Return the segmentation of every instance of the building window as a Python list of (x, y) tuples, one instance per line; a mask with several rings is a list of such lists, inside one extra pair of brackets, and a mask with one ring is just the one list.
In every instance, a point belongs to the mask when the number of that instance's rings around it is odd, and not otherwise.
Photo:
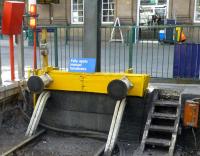
[(84, 1), (82, 0), (71, 0), (71, 23), (74, 24), (83, 24), (84, 20)]
[(158, 0), (157, 4), (160, 5), (166, 5), (167, 4), (167, 0)]
[(141, 0), (141, 5), (163, 5), (167, 4), (167, 0)]
[[(83, 24), (84, 22), (84, 0), (71, 0), (71, 23), (74, 24)], [(114, 1), (116, 0), (102, 0), (102, 23), (113, 23), (114, 21), (115, 7), (115, 3)]]
[(200, 23), (200, 0), (195, 0), (195, 5), (194, 18), (194, 22), (199, 23)]
[(114, 1), (116, 0), (102, 0), (102, 23), (113, 23), (114, 21), (115, 7), (115, 3)]
[(168, 1), (170, 0), (142, 0), (140, 1), (139, 14), (139, 24), (142, 25), (154, 25), (159, 24), (157, 25), (164, 24), (164, 19), (168, 18), (167, 17), (168, 7)]

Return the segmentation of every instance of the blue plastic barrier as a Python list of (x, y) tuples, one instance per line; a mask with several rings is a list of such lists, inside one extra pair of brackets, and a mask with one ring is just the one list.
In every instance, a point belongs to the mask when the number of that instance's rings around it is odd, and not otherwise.
[(199, 78), (200, 66), (200, 44), (190, 43), (185, 43), (183, 44), (176, 44), (174, 48), (174, 56), (173, 73), (173, 77), (176, 78), (193, 78), (197, 79)]

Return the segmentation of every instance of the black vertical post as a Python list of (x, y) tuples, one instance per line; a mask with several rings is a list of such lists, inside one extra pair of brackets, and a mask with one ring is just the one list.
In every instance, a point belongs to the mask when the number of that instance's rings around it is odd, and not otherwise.
[(58, 32), (56, 31), (58, 31), (56, 27), (54, 29), (54, 50), (55, 56), (54, 54), (55, 60), (55, 67), (58, 67)]
[(101, 71), (101, 5), (102, 7), (101, 1), (103, 0), (84, 0), (84, 46), (83, 57), (88, 58), (96, 58), (96, 71), (99, 72)]

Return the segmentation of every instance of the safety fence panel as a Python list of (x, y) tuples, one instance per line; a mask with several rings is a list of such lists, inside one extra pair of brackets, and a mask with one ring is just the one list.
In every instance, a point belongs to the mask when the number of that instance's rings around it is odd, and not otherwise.
[[(40, 41), (41, 37), (41, 30), (42, 28), (46, 28), (48, 33), (48, 39), (47, 39), (49, 51), (49, 64), (53, 66), (57, 67), (62, 70), (68, 70), (68, 66), (70, 58), (82, 58), (83, 46), (83, 27), (81, 26), (54, 26), (51, 27), (38, 27), (38, 42)], [(41, 67), (41, 60), (39, 63)]]
[(128, 27), (102, 27), (101, 30), (101, 71), (106, 72), (122, 72), (128, 69), (129, 67), (129, 41), (130, 43), (129, 38), (130, 28)]
[[(200, 26), (183, 25), (163, 26), (125, 26), (117, 27), (107, 26), (101, 26), (101, 42), (99, 43), (101, 46), (101, 72), (123, 72), (132, 67), (134, 73), (145, 73), (154, 78), (183, 79), (190, 79), (199, 80), (200, 66)], [(69, 26), (39, 26), (37, 29), (37, 63), (38, 67), (41, 67), (41, 58), (39, 45), (41, 38), (41, 32), (42, 28), (47, 29), (48, 35), (47, 39), (49, 52), (49, 64), (67, 72), (70, 58), (83, 58), (84, 34), (84, 28), (80, 25), (71, 25)], [(24, 59), (25, 71), (33, 67), (33, 34), (30, 30), (24, 29)], [(10, 68), (9, 63), (9, 53), (8, 36), (1, 36), (0, 40), (1, 60), (1, 67), (4, 75), (8, 77)], [(17, 59), (18, 49), (16, 40), (15, 47), (15, 68), (17, 72)]]
[[(199, 79), (200, 53), (199, 45), (200, 41), (199, 39), (200, 37), (200, 26), (192, 26), (176, 25), (174, 26), (142, 26), (138, 27), (134, 26), (130, 27), (125, 26), (117, 27), (102, 27), (102, 56), (101, 60), (102, 64), (102, 71), (107, 72), (122, 72), (128, 69), (128, 68), (132, 68), (134, 73), (145, 73), (150, 75), (155, 78), (162, 78), (177, 79), (181, 78), (186, 79)], [(116, 33), (112, 34), (113, 30)]]

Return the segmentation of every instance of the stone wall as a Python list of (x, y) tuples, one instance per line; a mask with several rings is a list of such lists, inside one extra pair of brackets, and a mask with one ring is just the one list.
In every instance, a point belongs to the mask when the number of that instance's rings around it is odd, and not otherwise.
[[(60, 0), (60, 4), (43, 5), (39, 4), (38, 4), (39, 22), (41, 24), (51, 24), (49, 23), (56, 24), (70, 24), (71, 22), (71, 0)], [(170, 19), (171, 18), (176, 17), (178, 22), (189, 23), (193, 23), (194, 10), (195, 0), (169, 0), (169, 10), (168, 14)], [(120, 18), (123, 24), (130, 25), (135, 24), (137, 20), (137, 0), (116, 0), (116, 9), (115, 16)]]
[[(90, 130), (104, 132), (108, 133), (113, 115), (116, 102), (106, 95), (100, 94), (85, 93), (69, 92), (63, 92), (58, 91), (54, 92), (51, 92), (51, 97), (48, 102), (42, 119), (44, 123), (46, 123), (49, 125), (61, 128), (75, 128), (81, 130), (85, 129)], [(120, 130), (120, 139), (124, 140), (129, 139), (134, 142), (139, 143), (140, 140), (143, 134), (143, 130), (146, 120), (149, 109), (151, 105), (152, 94), (150, 94), (144, 98), (134, 97), (128, 97), (124, 115)]]

